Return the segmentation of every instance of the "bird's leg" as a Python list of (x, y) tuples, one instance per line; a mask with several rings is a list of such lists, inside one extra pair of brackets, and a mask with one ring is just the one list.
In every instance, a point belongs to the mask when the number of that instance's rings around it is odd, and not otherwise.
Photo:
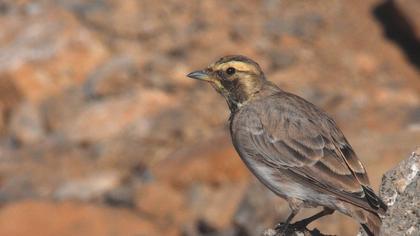
[(287, 225), (289, 225), (293, 218), (297, 215), (300, 210), (300, 208), (295, 208), (297, 209), (292, 209), (291, 213), (289, 215), (284, 223)]
[(328, 208), (325, 207), (322, 211), (310, 217), (304, 219), (293, 224), (294, 227), (297, 228), (304, 228), (312, 222), (324, 216), (328, 215), (333, 214), (335, 210)]
[(300, 209), (301, 208), (295, 208), (297, 209), (292, 209), (291, 213), (289, 215), (284, 223), (279, 223), (275, 228), (275, 230), (283, 232), (287, 232), (288, 226), (289, 228), (290, 223), (292, 220), (298, 213)]
[(300, 201), (290, 201), (289, 199), (289, 207), (291, 208), (291, 212), (284, 223), (281, 223), (277, 225), (275, 229), (278, 230), (285, 232), (286, 232), (289, 225), (292, 220), (299, 212), (302, 206), (302, 202)]

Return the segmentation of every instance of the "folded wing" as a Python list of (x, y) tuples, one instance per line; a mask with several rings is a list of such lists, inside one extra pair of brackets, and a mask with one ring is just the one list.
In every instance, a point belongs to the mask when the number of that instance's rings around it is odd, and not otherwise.
[(382, 202), (369, 187), (369, 181), (365, 169), (355, 154), (352, 148), (332, 119), (322, 113), (310, 114), (302, 114), (297, 111), (291, 112), (285, 112), (280, 109), (267, 111), (263, 116), (257, 111), (248, 111), (246, 115), (242, 117), (241, 125), (238, 129), (235, 142), (240, 143), (240, 152), (244, 152), (269, 166), (286, 169), (293, 175), (296, 180), (309, 187), (314, 188), (323, 193), (331, 194), (342, 200), (373, 212), (381, 211), (386, 208)]

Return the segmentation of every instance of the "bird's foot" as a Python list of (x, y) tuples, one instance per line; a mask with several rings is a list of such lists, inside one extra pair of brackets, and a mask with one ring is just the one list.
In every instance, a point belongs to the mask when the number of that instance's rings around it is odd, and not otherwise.
[(277, 224), (274, 229), (275, 229), (276, 232), (281, 235), (288, 235), (290, 230), (289, 225), (290, 227), (290, 224), (282, 222), (282, 223)]
[(274, 229), (279, 232), (281, 232), (286, 231), (289, 225), (289, 224), (282, 222), (280, 223), (278, 223), (275, 227)]
[(274, 229), (275, 229), (275, 231), (281, 235), (290, 235), (295, 232), (303, 232), (308, 229), (307, 228), (308, 222), (304, 220), (302, 220), (291, 224), (283, 223), (283, 222), (276, 225)]
[(305, 219), (294, 223), (290, 225), (290, 228), (293, 228), (295, 230), (305, 230), (310, 222), (311, 221), (309, 221)]

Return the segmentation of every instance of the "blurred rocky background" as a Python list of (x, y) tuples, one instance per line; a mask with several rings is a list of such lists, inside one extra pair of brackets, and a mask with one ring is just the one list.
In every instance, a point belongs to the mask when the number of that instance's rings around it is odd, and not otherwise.
[[(245, 54), (258, 61), (270, 79), (286, 90), (293, 92), (320, 106), (335, 118), (367, 168), (373, 187), (377, 190), (383, 174), (409, 155), (420, 142), (420, 3), (416, 0), (383, 1), (379, 0), (319, 0), (307, 1), (285, 0), (238, 1), (112, 0), (0, 0), (0, 235), (137, 235), (257, 235), (285, 218), (289, 212), (287, 204), (266, 190), (247, 171), (230, 144), (227, 127), (228, 109), (223, 100), (209, 86), (184, 77), (188, 72), (203, 67), (225, 54)], [(326, 234), (355, 235), (359, 226), (348, 217), (335, 213), (310, 225)], [(303, 211), (297, 219), (313, 214), (317, 209)]]

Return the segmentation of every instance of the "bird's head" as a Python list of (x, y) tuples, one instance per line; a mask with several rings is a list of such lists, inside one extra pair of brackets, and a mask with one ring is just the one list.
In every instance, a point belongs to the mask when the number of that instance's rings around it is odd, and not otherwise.
[(214, 87), (217, 92), (224, 96), (231, 110), (235, 110), (240, 107), (254, 97), (261, 89), (266, 80), (264, 75), (259, 65), (252, 60), (244, 56), (236, 55), (231, 56), (225, 56), (210, 65), (205, 69), (192, 72), (187, 75), (188, 77), (208, 82)]

